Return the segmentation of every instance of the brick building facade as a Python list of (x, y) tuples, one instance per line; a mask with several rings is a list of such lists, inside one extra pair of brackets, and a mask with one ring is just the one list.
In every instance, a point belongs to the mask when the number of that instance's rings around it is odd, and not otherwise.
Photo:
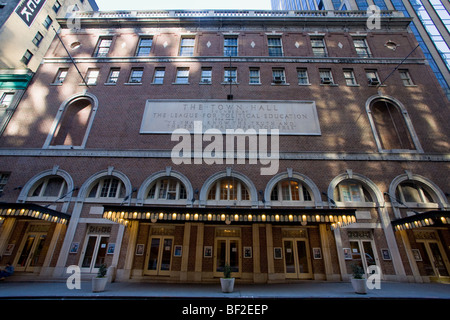
[[(0, 141), (2, 189), (0, 248), (2, 265), (11, 260), (18, 271), (43, 276), (64, 277), (67, 265), (79, 265), (84, 274), (93, 274), (103, 262), (118, 281), (130, 279), (192, 282), (217, 281), (225, 264), (229, 264), (239, 282), (280, 282), (298, 279), (349, 280), (352, 265), (378, 266), (383, 280), (418, 281), (448, 280), (450, 247), (448, 204), (449, 140), (448, 103), (407, 26), (411, 20), (395, 12), (386, 12), (381, 19), (381, 29), (368, 30), (366, 13), (332, 12), (283, 12), (165, 11), (157, 12), (74, 13), (82, 28), (73, 30), (62, 18), (60, 37), (76, 63), (83, 80), (59, 40), (55, 39)], [(172, 138), (170, 133), (178, 128), (192, 134), (195, 120), (202, 121), (202, 129), (255, 129), (262, 140), (264, 130), (280, 129), (267, 138), (272, 149), (279, 143), (279, 157), (274, 174), (262, 175), (260, 170), (273, 164), (263, 157), (252, 159), (253, 141), (261, 148), (261, 141), (248, 137), (243, 155), (237, 145), (230, 157), (211, 153), (200, 159), (195, 151), (211, 151), (212, 141), (201, 134)], [(190, 157), (172, 160), (172, 151), (184, 140), (194, 152)], [(227, 147), (225, 135), (214, 147)]]

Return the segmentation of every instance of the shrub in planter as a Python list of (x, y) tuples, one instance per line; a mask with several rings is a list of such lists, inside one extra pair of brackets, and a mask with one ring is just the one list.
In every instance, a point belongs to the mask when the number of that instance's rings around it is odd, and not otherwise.
[(224, 277), (220, 279), (221, 284), (222, 292), (227, 293), (232, 293), (234, 289), (234, 285), (235, 279), (231, 277), (231, 273), (232, 271), (230, 266), (229, 265), (225, 265), (224, 268), (223, 273), (224, 271)]
[(99, 268), (98, 272), (96, 277), (92, 279), (92, 291), (95, 292), (100, 292), (104, 291), (107, 283), (108, 279), (106, 276), (107, 272), (107, 268), (106, 264), (102, 264)]
[(353, 272), (353, 276), (351, 280), (352, 285), (355, 292), (355, 293), (362, 294), (366, 294), (367, 292), (366, 280), (364, 277), (364, 272), (363, 268), (359, 265), (353, 264), (352, 267)]

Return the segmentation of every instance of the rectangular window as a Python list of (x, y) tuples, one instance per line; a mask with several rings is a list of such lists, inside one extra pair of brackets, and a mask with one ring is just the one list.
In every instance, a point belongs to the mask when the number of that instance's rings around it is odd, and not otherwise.
[(112, 38), (110, 37), (101, 37), (98, 42), (94, 55), (96, 57), (105, 57), (108, 55), (112, 42)]
[(227, 83), (237, 83), (237, 69), (235, 68), (225, 68), (224, 73), (224, 82)]
[(334, 84), (334, 83), (331, 70), (329, 69), (319, 69), (319, 72), (321, 80), (321, 84)]
[(313, 54), (316, 57), (326, 57), (327, 55), (326, 47), (325, 46), (325, 42), (323, 37), (311, 37), (311, 43)]
[(151, 49), (153, 40), (151, 37), (146, 37), (144, 38), (140, 38), (139, 41), (136, 53), (136, 56), (149, 56), (150, 54)]
[(206, 84), (210, 84), (212, 81), (212, 68), (208, 67), (206, 68), (202, 68), (201, 73), (201, 83)]
[(179, 56), (193, 56), (194, 54), (195, 37), (182, 37), (181, 40)]
[(97, 69), (89, 69), (86, 76), (86, 81), (88, 85), (95, 85), (97, 84), (97, 80), (99, 75), (99, 70)]
[(367, 0), (356, 0), (356, 3), (358, 7), (358, 9), (363, 11), (367, 11), (368, 7), (368, 5)]
[(249, 72), (249, 83), (252, 84), (261, 84), (260, 77), (260, 68), (250, 68)]
[(14, 97), (14, 93), (5, 93), (1, 96), (0, 101), (0, 108), (8, 108), (11, 104), (13, 97)]
[(61, 5), (59, 2), (60, 1), (56, 1), (52, 8), (55, 13), (58, 13), (59, 9), (60, 11)]
[(155, 68), (155, 70), (153, 80), (153, 84), (163, 84), (165, 73), (165, 68), (159, 67), (160, 68)]
[(408, 71), (409, 70), (403, 69), (401, 70), (399, 70), (400, 78), (402, 79), (404, 86), (413, 86), (414, 84), (412, 80)]
[(22, 58), (21, 57), (21, 62), (25, 64), (26, 65), (28, 65), (33, 56), (33, 54), (28, 50), (26, 50), (26, 51)]
[(366, 75), (368, 80), (368, 84), (371, 85), (379, 85), (380, 83), (380, 81), (376, 70), (366, 70)]
[(298, 84), (301, 85), (308, 85), (309, 83), (308, 75), (307, 73), (307, 69), (305, 68), (298, 68), (297, 70)]
[(346, 83), (348, 86), (352, 86), (357, 85), (357, 84), (353, 70), (354, 69), (344, 69), (343, 72)]
[(39, 32), (37, 32), (33, 40), (32, 41), (38, 48), (43, 39), (43, 35)]
[(131, 70), (129, 81), (129, 83), (142, 83), (143, 71), (145, 71), (141, 68), (134, 68), (132, 69)]
[(10, 174), (8, 173), (0, 173), (0, 193), (4, 191), (3, 190), (8, 181)]
[(177, 71), (175, 83), (178, 84), (189, 84), (189, 68), (177, 68)]
[(283, 52), (282, 47), (281, 37), (268, 37), (268, 42), (269, 56), (283, 56)]
[(236, 36), (226, 36), (224, 39), (224, 56), (238, 56), (238, 37)]
[(118, 80), (120, 73), (120, 68), (111, 68), (108, 76), (107, 83), (110, 84), (116, 84)]
[(358, 56), (361, 57), (366, 57), (366, 58), (371, 56), (370, 52), (366, 39), (362, 38), (355, 38), (354, 40), (353, 38), (354, 45)]
[(272, 71), (272, 83), (279, 84), (286, 84), (285, 72), (284, 68), (273, 68)]
[(63, 83), (68, 73), (68, 68), (60, 68), (54, 80), (53, 84), (59, 85)]
[(44, 28), (48, 30), (51, 25), (53, 21), (50, 16), (47, 16), (43, 23), (43, 26), (46, 27)]

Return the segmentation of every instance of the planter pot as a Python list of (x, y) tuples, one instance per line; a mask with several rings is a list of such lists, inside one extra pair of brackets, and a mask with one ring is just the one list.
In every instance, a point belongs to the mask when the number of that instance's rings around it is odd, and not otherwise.
[(104, 291), (108, 280), (107, 276), (102, 278), (92, 278), (92, 292), (100, 292)]
[(234, 286), (235, 278), (220, 278), (221, 285), (222, 289), (222, 292), (227, 293), (232, 293), (234, 289)]
[(366, 279), (353, 279), (352, 277), (351, 282), (355, 293), (360, 294), (366, 294), (367, 292)]

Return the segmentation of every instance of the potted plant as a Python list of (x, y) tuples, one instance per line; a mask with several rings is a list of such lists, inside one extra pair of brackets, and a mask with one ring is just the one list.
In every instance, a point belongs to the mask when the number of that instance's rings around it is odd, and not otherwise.
[(224, 267), (223, 274), (224, 272), (224, 277), (220, 279), (222, 290), (222, 292), (227, 293), (232, 293), (234, 289), (234, 285), (235, 279), (231, 277), (231, 273), (232, 271), (230, 265), (226, 264)]
[(102, 264), (99, 268), (98, 272), (96, 277), (92, 279), (92, 291), (95, 292), (100, 292), (104, 291), (107, 283), (108, 278), (106, 276), (107, 272), (107, 268), (106, 264)]
[(361, 294), (365, 294), (367, 293), (366, 280), (364, 277), (364, 272), (363, 268), (359, 265), (355, 264), (352, 265), (353, 276), (351, 280), (352, 285), (355, 292), (356, 293)]

